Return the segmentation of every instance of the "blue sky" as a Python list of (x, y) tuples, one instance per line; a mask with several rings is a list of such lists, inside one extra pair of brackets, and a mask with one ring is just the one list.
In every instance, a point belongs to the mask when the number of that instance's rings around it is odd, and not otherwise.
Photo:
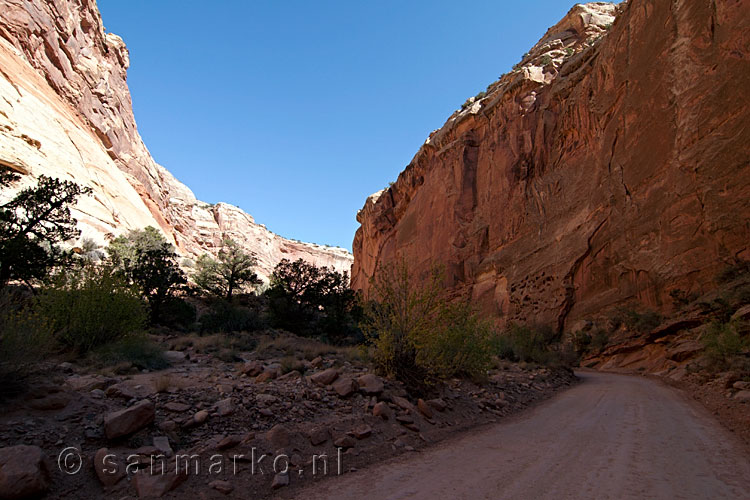
[(274, 232), (292, 238), (350, 248), (357, 225), (355, 217), (367, 196), (394, 181), (432, 130), (440, 127), (455, 109), (509, 69), (575, 3), (549, 0), (518, 2), (484, 1), (282, 1), (98, 0), (106, 29), (123, 37), (130, 51), (129, 83), (139, 130), (152, 155), (207, 203), (224, 201), (241, 207)]

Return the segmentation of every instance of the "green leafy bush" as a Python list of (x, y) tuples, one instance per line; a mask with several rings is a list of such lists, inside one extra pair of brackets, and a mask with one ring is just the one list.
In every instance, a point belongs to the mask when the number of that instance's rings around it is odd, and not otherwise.
[(616, 327), (623, 324), (631, 331), (642, 334), (647, 333), (659, 326), (663, 318), (660, 314), (654, 311), (650, 310), (639, 311), (634, 308), (618, 308), (613, 318), (613, 322)]
[(200, 331), (204, 333), (216, 333), (249, 332), (264, 329), (267, 325), (265, 319), (262, 315), (260, 300), (256, 301), (255, 307), (251, 307), (233, 303), (223, 300), (216, 300), (211, 305), (209, 311), (203, 314), (199, 319), (200, 325)]
[(728, 368), (734, 358), (742, 354), (744, 350), (750, 348), (750, 341), (744, 324), (736, 322), (728, 323), (714, 322), (709, 324), (701, 338), (710, 367), (719, 370)]
[(420, 389), (437, 379), (461, 375), (480, 377), (485, 375), (490, 362), (492, 331), (490, 326), (480, 320), (474, 311), (464, 304), (449, 304), (441, 292), (441, 274), (435, 269), (424, 285), (410, 276), (406, 263), (394, 266), (384, 266), (371, 281), (372, 296), (366, 307), (363, 328), (366, 340), (370, 347), (369, 356), (378, 371), (402, 381), (411, 389)]
[(511, 324), (496, 340), (496, 345), (495, 349), (499, 357), (513, 361), (521, 361), (547, 365), (556, 365), (561, 364), (561, 358), (559, 354), (560, 336), (554, 329), (545, 325), (533, 326)]
[(0, 399), (17, 394), (22, 379), (35, 364), (44, 359), (51, 350), (53, 345), (52, 329), (45, 319), (24, 304), (25, 301), (9, 293), (5, 290), (0, 296)]
[(262, 283), (254, 270), (257, 263), (255, 256), (247, 253), (232, 239), (225, 239), (216, 259), (205, 254), (198, 259), (196, 266), (197, 270), (193, 279), (200, 288), (207, 292), (224, 298), (230, 302), (234, 293), (241, 293), (247, 289), (254, 287)]
[(294, 262), (284, 259), (276, 267), (271, 277), (270, 286), (264, 294), (268, 301), (268, 307), (271, 324), (275, 327), (287, 330), (301, 336), (320, 337), (331, 343), (340, 344), (351, 343), (359, 339), (360, 332), (357, 326), (361, 311), (357, 294), (349, 288), (349, 278), (347, 273), (339, 273), (324, 267), (317, 267), (300, 259)]
[(38, 297), (36, 309), (40, 315), (51, 327), (57, 339), (64, 344), (82, 353), (104, 344), (115, 341), (135, 332), (141, 331), (145, 323), (146, 312), (138, 292), (123, 279), (121, 275), (108, 266), (85, 266), (60, 272), (54, 279), (51, 286), (43, 290)]
[(106, 345), (100, 347), (94, 351), (93, 356), (98, 362), (107, 366), (112, 366), (124, 363), (128, 363), (140, 370), (144, 369), (153, 370), (163, 369), (168, 367), (169, 363), (164, 356), (164, 353), (161, 347), (148, 339), (146, 335), (141, 333), (133, 333)]

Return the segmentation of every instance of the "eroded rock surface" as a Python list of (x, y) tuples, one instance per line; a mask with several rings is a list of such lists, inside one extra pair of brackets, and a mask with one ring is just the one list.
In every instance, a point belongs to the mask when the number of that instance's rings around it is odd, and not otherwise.
[(361, 226), (354, 239), (353, 286), (367, 291), (369, 278), (383, 265), (404, 259), (416, 275), (424, 275), (434, 263), (445, 265), (447, 286), (454, 292), (467, 294), (487, 312), (505, 321), (539, 322), (567, 329), (571, 323), (632, 300), (662, 312), (672, 307), (668, 293), (675, 288), (696, 292), (733, 258), (750, 258), (750, 158), (747, 147), (750, 133), (746, 95), (750, 79), (750, 32), (749, 1), (723, 2), (632, 0), (618, 6), (602, 3), (577, 5), (533, 47), (516, 69), (489, 86), (486, 97), (472, 98), (438, 130), (433, 132), (392, 187), (371, 196), (357, 216)]
[(352, 256), (343, 249), (292, 241), (272, 233), (239, 208), (225, 203), (210, 205), (197, 200), (191, 190), (152, 159), (137, 130), (126, 79), (129, 62), (128, 50), (120, 37), (106, 32), (95, 2), (71, 0), (29, 1), (0, 0), (0, 164), (25, 174), (21, 187), (32, 184), (39, 175), (70, 179), (93, 189), (93, 195), (81, 201), (75, 214), (85, 237), (103, 244), (110, 238), (125, 231), (150, 225), (160, 228), (185, 256), (196, 256), (205, 252), (216, 253), (223, 237), (231, 237), (258, 256), (260, 274), (265, 278), (281, 258), (302, 259), (349, 272)]

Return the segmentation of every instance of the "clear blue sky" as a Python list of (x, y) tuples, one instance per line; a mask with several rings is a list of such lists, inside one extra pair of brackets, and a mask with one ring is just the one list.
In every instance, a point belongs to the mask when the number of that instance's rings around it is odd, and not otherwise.
[(350, 248), (357, 225), (355, 215), (369, 195), (395, 180), (431, 131), (440, 127), (455, 109), (509, 69), (575, 3), (566, 1), (355, 1), (282, 1), (98, 0), (106, 29), (123, 37), (132, 56), (128, 80), (139, 130), (153, 156), (206, 202), (224, 201), (241, 207), (274, 232), (292, 238)]

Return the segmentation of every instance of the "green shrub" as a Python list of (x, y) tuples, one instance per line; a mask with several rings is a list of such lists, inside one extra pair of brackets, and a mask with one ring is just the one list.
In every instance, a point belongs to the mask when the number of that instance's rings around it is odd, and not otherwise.
[(20, 387), (19, 383), (24, 377), (32, 366), (44, 359), (51, 350), (53, 343), (52, 331), (48, 323), (30, 308), (24, 306), (22, 302), (5, 291), (0, 298), (0, 400), (15, 394)]
[(255, 308), (250, 307), (221, 300), (216, 300), (211, 305), (210, 310), (202, 315), (199, 320), (200, 324), (200, 331), (203, 333), (213, 333), (220, 332), (224, 333), (241, 332), (246, 332), (260, 330), (267, 326), (260, 309), (260, 304)]
[(569, 47), (565, 49), (567, 56), (571, 56), (574, 55), (575, 51), (572, 47)]
[(618, 308), (612, 319), (614, 324), (615, 328), (623, 324), (631, 331), (642, 334), (648, 333), (659, 325), (663, 318), (659, 313), (651, 310), (646, 310), (642, 312), (632, 308)]
[(605, 329), (599, 328), (595, 332), (592, 336), (591, 341), (591, 346), (592, 350), (601, 351), (609, 344), (610, 339), (609, 334)]
[(672, 289), (669, 294), (672, 299), (674, 308), (675, 307), (676, 310), (680, 310), (695, 301), (698, 297), (698, 293), (689, 293), (683, 290), (679, 289)]
[(379, 372), (403, 382), (411, 389), (422, 389), (437, 379), (461, 375), (480, 377), (485, 375), (490, 361), (490, 343), (492, 336), (489, 325), (479, 320), (476, 314), (467, 305), (447, 302), (441, 292), (441, 274), (435, 269), (423, 286), (410, 276), (406, 263), (393, 266), (383, 266), (371, 281), (372, 299), (366, 306), (363, 329), (366, 340), (371, 347), (369, 357)]
[(357, 324), (362, 314), (358, 296), (349, 286), (349, 277), (347, 273), (340, 273), (325, 267), (318, 267), (299, 259), (293, 262), (284, 259), (275, 268), (271, 278), (270, 285), (264, 295), (268, 302), (269, 318), (273, 327), (289, 331), (301, 336), (322, 338), (334, 344), (350, 344), (362, 336)]
[(542, 66), (545, 66), (551, 63), (552, 59), (553, 58), (549, 55), (544, 55), (541, 60), (541, 61)]
[(457, 302), (448, 304), (444, 303), (440, 305), (436, 319), (436, 324), (430, 329), (421, 332), (425, 335), (417, 339), (416, 345), (417, 353), (417, 363), (423, 366), (433, 378), (448, 378), (460, 376), (479, 379), (485, 376), (491, 362), (491, 348), (494, 332), (491, 323), (480, 319), (477, 313), (466, 303)]
[(728, 323), (712, 322), (706, 329), (701, 338), (710, 367), (718, 370), (725, 369), (731, 364), (732, 359), (740, 355), (744, 349), (750, 348), (750, 339), (747, 334), (742, 335), (743, 325), (736, 322)]
[(513, 361), (521, 361), (547, 365), (555, 365), (560, 364), (560, 337), (555, 330), (547, 326), (531, 326), (511, 324), (496, 341), (496, 351), (499, 357)]
[(177, 297), (170, 297), (162, 304), (160, 323), (174, 329), (185, 331), (191, 329), (195, 325), (196, 319), (196, 308), (184, 299)]
[(117, 340), (135, 332), (141, 331), (146, 321), (146, 310), (136, 289), (128, 285), (120, 275), (107, 266), (86, 266), (84, 267), (65, 271), (56, 276), (51, 286), (45, 289), (39, 294), (36, 307), (38, 312), (49, 324), (60, 342), (83, 353), (101, 345)]
[(736, 259), (735, 261), (728, 265), (717, 274), (716, 281), (720, 284), (725, 284), (746, 276), (750, 275), (750, 261), (740, 259)]
[(116, 365), (122, 363), (130, 363), (136, 368), (140, 369), (157, 370), (167, 368), (169, 364), (165, 357), (162, 349), (155, 343), (149, 340), (145, 334), (139, 333), (135, 333), (119, 339), (104, 346), (100, 347), (93, 352), (94, 359), (103, 364), (109, 366)]

